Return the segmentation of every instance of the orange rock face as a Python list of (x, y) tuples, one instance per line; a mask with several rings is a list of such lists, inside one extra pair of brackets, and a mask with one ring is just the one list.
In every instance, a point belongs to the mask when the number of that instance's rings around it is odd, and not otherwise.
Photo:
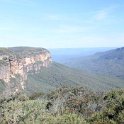
[[(39, 70), (40, 71), (43, 67), (48, 67), (48, 66), (51, 62), (51, 57), (50, 53), (45, 51), (46, 52), (42, 52), (36, 55), (29, 56), (21, 58), (15, 57), (14, 57), (10, 59), (10, 57), (9, 57), (5, 60), (3, 60), (3, 64), (0, 65), (0, 79), (4, 80), (8, 85), (9, 83), (11, 79), (11, 78), (15, 78), (16, 75), (19, 75), (21, 78), (20, 84), (22, 89), (24, 89), (24, 83), (26, 79), (27, 81), (27, 76), (28, 72), (34, 73), (36, 72), (37, 74)], [(2, 61), (2, 57), (0, 57), (1, 59)], [(17, 88), (16, 90), (18, 90)]]

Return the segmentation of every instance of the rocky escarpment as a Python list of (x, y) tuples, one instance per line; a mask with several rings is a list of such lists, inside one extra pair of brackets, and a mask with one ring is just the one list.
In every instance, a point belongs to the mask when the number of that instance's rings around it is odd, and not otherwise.
[(43, 48), (38, 48), (20, 47), (17, 47), (13, 48), (0, 48), (0, 80), (4, 81), (4, 82), (6, 86), (9, 90), (13, 90), (13, 92), (16, 92), (25, 88), (25, 81), (26, 83), (28, 73), (37, 73), (42, 70), (43, 67), (48, 67), (51, 62), (51, 56), (49, 51)]

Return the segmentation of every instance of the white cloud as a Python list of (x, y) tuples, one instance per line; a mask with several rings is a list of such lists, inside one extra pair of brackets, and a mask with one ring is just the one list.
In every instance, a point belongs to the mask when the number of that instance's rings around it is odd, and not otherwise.
[(110, 17), (114, 11), (115, 10), (117, 10), (115, 9), (119, 7), (117, 5), (113, 5), (113, 6), (108, 7), (97, 11), (95, 15), (95, 19), (99, 21), (102, 20), (106, 19)]

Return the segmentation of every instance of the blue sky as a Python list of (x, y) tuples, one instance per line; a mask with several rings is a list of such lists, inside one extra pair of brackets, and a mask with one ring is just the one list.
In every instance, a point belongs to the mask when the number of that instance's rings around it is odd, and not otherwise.
[(0, 47), (24, 46), (44, 47), (47, 48), (68, 48), (77, 47), (75, 48), (82, 47), (119, 47), (124, 46), (124, 0), (0, 0)]

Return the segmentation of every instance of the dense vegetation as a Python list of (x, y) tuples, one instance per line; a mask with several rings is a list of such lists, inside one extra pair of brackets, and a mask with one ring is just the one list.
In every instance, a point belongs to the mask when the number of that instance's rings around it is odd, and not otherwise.
[(1, 97), (0, 104), (0, 123), (3, 124), (13, 124), (11, 123), (18, 124), (70, 124), (119, 124), (124, 123), (124, 90), (122, 89), (117, 89), (110, 91), (106, 93), (96, 93), (92, 92), (87, 89), (80, 87), (75, 88), (71, 87), (66, 87), (62, 87), (57, 89), (46, 94), (40, 93), (36, 93), (31, 96), (26, 96), (26, 95), (22, 93), (7, 97)]
[(5, 89), (5, 85), (4, 81), (0, 80), (0, 93), (4, 91)]
[(74, 86), (80, 86), (87, 87), (93, 90), (102, 91), (100, 90), (104, 91), (109, 89), (116, 88), (124, 87), (124, 81), (122, 80), (120, 80), (114, 77), (113, 78), (105, 76), (100, 76), (88, 73), (85, 71), (81, 71), (71, 68), (68, 67), (58, 63), (53, 62), (48, 68), (42, 68), (41, 72), (33, 74), (29, 74), (28, 77), (28, 79), (26, 85), (26, 91), (31, 92), (31, 93), (34, 92), (46, 91), (54, 89), (59, 86), (61, 85)]
[(42, 52), (42, 53), (47, 52), (48, 52), (48, 50), (44, 48), (40, 48), (28, 47), (10, 47), (9, 50), (13, 51), (16, 55), (18, 57), (24, 57), (29, 56), (27, 57), (31, 56), (36, 55)]
[(27, 57), (34, 55), (36, 55), (42, 52), (43, 53), (44, 52), (48, 52), (48, 50), (44, 48), (40, 48), (28, 47), (11, 47), (7, 48), (0, 48), (0, 57), (3, 56), (5, 56), (5, 59), (7, 57), (11, 57), (9, 58), (17, 56), (15, 57), (18, 58), (18, 57), (21, 58), (25, 57), (29, 56)]

